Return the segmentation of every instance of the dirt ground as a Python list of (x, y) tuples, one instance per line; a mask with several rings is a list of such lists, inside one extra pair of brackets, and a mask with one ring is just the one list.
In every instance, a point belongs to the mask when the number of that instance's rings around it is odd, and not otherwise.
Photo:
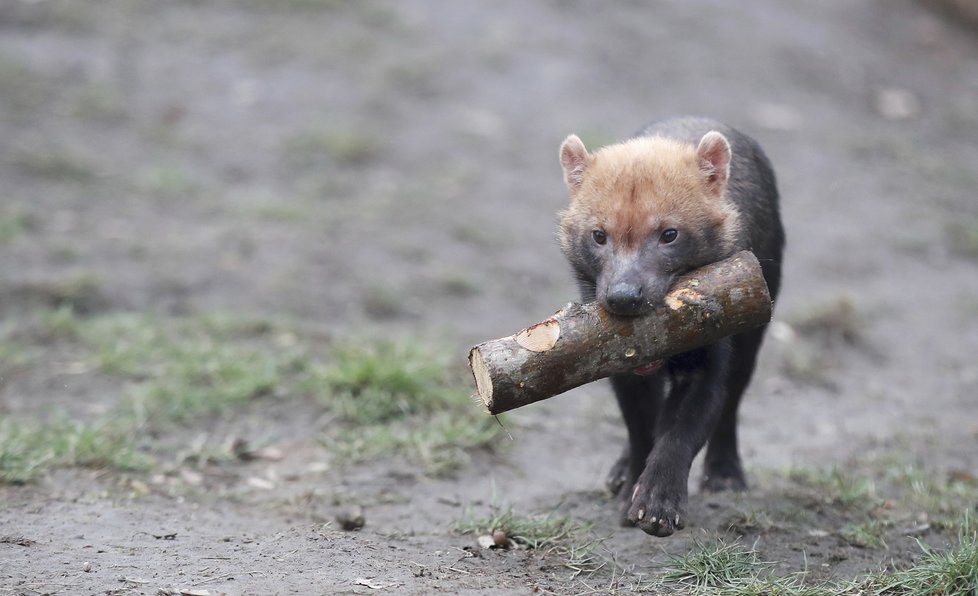
[[(650, 119), (679, 114), (708, 115), (747, 131), (764, 145), (778, 173), (788, 244), (783, 290), (759, 368), (741, 412), (742, 447), (753, 491), (744, 495), (693, 495), (688, 529), (664, 541), (620, 528), (602, 483), (625, 438), (608, 386), (598, 383), (510, 414), (497, 452), (475, 451), (454, 475), (434, 476), (397, 456), (350, 465), (335, 464), (319, 435), (327, 422), (309, 401), (255, 401), (228, 414), (173, 426), (151, 440), (179, 446), (207, 437), (252, 436), (277, 449), (278, 456), (203, 468), (126, 473), (82, 467), (54, 468), (32, 483), (0, 485), (0, 594), (154, 594), (193, 590), (232, 594), (629, 592), (667, 556), (715, 533), (743, 540), (785, 572), (807, 570), (813, 579), (846, 579), (914, 561), (917, 539), (940, 546), (956, 535), (911, 507), (880, 543), (845, 540), (838, 530), (851, 513), (789, 470), (878, 470), (893, 458), (934, 478), (978, 476), (978, 141), (978, 36), (952, 19), (909, 0), (586, 3), (581, 1), (341, 2), (327, 0), (151, 1), (0, 0), (0, 323), (11, 329), (71, 292), (78, 316), (147, 312), (164, 320), (214, 312), (290, 321), (300, 333), (330, 341), (391, 335), (444, 344), (462, 362), (469, 346), (544, 318), (578, 295), (554, 238), (556, 215), (565, 200), (556, 147), (572, 131), (594, 147), (628, 135)], [(31, 342), (32, 357), (0, 349), (0, 419), (38, 421), (58, 412), (86, 421), (119, 403), (126, 384), (77, 365), (60, 342)], [(543, 552), (484, 550), (451, 527), (469, 511), (485, 513), (493, 502), (527, 513), (560, 512), (588, 523), (617, 572), (579, 576)], [(802, 523), (758, 523), (756, 513), (791, 507), (811, 513)], [(355, 533), (340, 530), (336, 514), (363, 505), (367, 524)]]

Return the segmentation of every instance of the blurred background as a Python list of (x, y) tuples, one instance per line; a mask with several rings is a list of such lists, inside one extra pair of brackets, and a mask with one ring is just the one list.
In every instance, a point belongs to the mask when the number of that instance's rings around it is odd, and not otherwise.
[[(978, 71), (974, 33), (963, 20), (912, 2), (823, 2), (813, 6), (760, 1), (735, 6), (717, 2), (631, 3), (602, 8), (585, 2), (484, 3), (273, 1), (80, 2), (4, 0), (0, 16), (0, 176), (0, 309), (7, 320), (36, 308), (70, 303), (79, 314), (120, 310), (172, 314), (216, 311), (287, 317), (334, 334), (356, 329), (410, 332), (464, 346), (510, 332), (576, 298), (576, 290), (554, 240), (556, 213), (566, 203), (555, 150), (567, 133), (578, 133), (592, 148), (625, 137), (653, 118), (695, 113), (723, 120), (759, 138), (778, 171), (789, 241), (784, 292), (776, 314), (782, 321), (822, 309), (860, 312), (879, 357), (908, 378), (878, 380), (863, 367), (829, 374), (836, 385), (852, 388), (881, 383), (932, 395), (935, 373), (976, 352), (974, 266), (978, 253), (978, 207), (975, 200), (978, 126)], [(809, 377), (825, 364), (806, 352), (793, 366)]]
[[(198, 337), (200, 316), (269, 321), (273, 331), (223, 332), (211, 348), (259, 342), (278, 354), (311, 337), (332, 344), (381, 337), (440, 344), (460, 368), (469, 345), (513, 332), (577, 298), (576, 288), (554, 238), (557, 213), (566, 202), (556, 150), (566, 134), (577, 133), (592, 149), (628, 136), (652, 119), (692, 113), (722, 120), (760, 140), (777, 172), (788, 239), (782, 298), (742, 415), (748, 466), (781, 466), (842, 460), (868, 443), (902, 437), (915, 446), (942, 436), (957, 447), (931, 451), (931, 461), (975, 463), (974, 395), (978, 387), (978, 41), (965, 0), (957, 8), (908, 0), (617, 2), (495, 0), (487, 2), (276, 0), (152, 1), (0, 0), (0, 416), (13, 421), (41, 419), (59, 410), (86, 421), (113, 410), (130, 388), (154, 374), (150, 364), (134, 369), (124, 355), (169, 333)], [(528, 407), (525, 415), (549, 446), (515, 447), (509, 465), (548, 479), (534, 494), (598, 487), (623, 438), (606, 386), (595, 384), (560, 403)], [(133, 327), (88, 328), (119, 315), (153, 320), (152, 330), (132, 334)], [(276, 408), (287, 437), (307, 411)], [(590, 428), (590, 419), (602, 421), (596, 436), (577, 443), (566, 436)], [(258, 409), (246, 428), (270, 423)], [(256, 396), (281, 387), (275, 376)]]

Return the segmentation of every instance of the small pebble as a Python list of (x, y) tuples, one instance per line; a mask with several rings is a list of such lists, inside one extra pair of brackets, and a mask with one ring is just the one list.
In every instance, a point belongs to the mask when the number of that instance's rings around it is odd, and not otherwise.
[(508, 537), (505, 531), (501, 529), (495, 529), (492, 534), (493, 542), (496, 547), (503, 548), (507, 548), (509, 544)]
[(358, 505), (337, 514), (336, 519), (342, 529), (346, 531), (353, 531), (361, 529), (365, 524), (365, 517), (363, 508)]

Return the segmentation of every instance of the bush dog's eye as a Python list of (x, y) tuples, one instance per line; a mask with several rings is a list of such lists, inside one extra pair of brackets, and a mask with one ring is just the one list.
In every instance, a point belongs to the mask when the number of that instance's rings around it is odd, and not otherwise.
[(607, 236), (604, 231), (599, 229), (592, 230), (592, 237), (595, 243), (599, 245), (604, 245), (607, 241)]
[(660, 242), (664, 244), (669, 244), (676, 240), (678, 236), (678, 230), (670, 228), (663, 231), (660, 237)]

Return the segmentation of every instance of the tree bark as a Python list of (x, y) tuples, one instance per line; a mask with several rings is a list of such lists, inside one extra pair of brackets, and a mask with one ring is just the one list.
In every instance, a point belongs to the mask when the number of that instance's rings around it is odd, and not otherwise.
[(710, 344), (722, 338), (761, 326), (771, 319), (772, 302), (757, 259), (751, 252), (742, 251), (727, 259), (696, 270), (678, 280), (666, 296), (665, 305), (642, 317), (627, 317), (610, 314), (595, 303), (570, 303), (546, 320), (526, 328), (511, 336), (484, 342), (471, 349), (469, 359), (478, 394), (491, 414), (497, 414), (551, 397), (592, 381), (615, 374), (644, 369), (650, 364), (680, 353)]

